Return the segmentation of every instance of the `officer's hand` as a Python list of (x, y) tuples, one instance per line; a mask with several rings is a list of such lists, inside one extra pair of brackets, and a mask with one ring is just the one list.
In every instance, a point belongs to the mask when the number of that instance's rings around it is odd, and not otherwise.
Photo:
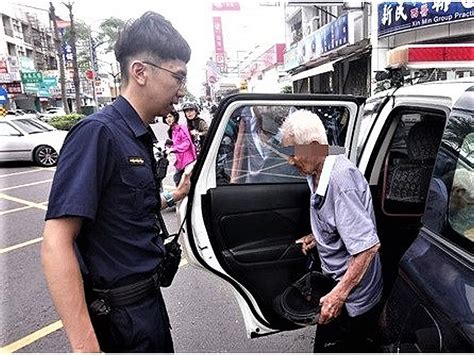
[(296, 243), (300, 243), (302, 244), (301, 246), (303, 254), (306, 255), (308, 251), (316, 246), (316, 241), (314, 236), (312, 235), (314, 234), (309, 234), (297, 240)]
[(333, 320), (341, 314), (343, 305), (344, 305), (345, 299), (337, 290), (338, 289), (334, 289), (320, 299), (321, 310), (318, 322), (318, 324), (326, 324)]
[(190, 180), (192, 172), (191, 170), (187, 171), (186, 172), (186, 168), (185, 171), (182, 176), (179, 184), (177, 188), (181, 196), (180, 200), (181, 199), (188, 195), (191, 186), (191, 182)]

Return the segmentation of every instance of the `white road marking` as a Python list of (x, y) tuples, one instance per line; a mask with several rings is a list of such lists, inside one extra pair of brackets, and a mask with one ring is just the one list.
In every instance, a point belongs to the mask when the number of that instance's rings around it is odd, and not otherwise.
[(37, 185), (51, 182), (54, 180), (52, 179), (47, 179), (49, 180), (44, 180), (31, 183), (22, 185), (13, 186), (5, 188), (0, 189), (0, 191), (6, 191), (15, 189), (25, 187)]
[[(37, 341), (62, 328), (63, 326), (62, 321), (57, 321), (32, 333), (0, 349), (0, 353), (12, 353), (17, 351)], [(183, 266), (187, 264), (187, 259), (183, 258), (180, 263), (179, 267)]]
[(42, 204), (36, 203), (18, 198), (16, 197), (10, 196), (0, 192), (0, 199), (3, 199), (15, 202), (31, 207), (37, 208), (43, 210), (47, 210), (47, 207)]
[(19, 175), (33, 173), (35, 172), (39, 172), (45, 169), (37, 168), (36, 169), (24, 171), (12, 173), (1, 175), (0, 174), (0, 178), (14, 176)]
[(11, 246), (6, 248), (0, 249), (0, 254), (2, 254), (24, 247), (34, 244), (38, 243), (38, 242), (42, 241), (43, 238), (41, 237), (39, 238), (33, 239), (28, 241)]

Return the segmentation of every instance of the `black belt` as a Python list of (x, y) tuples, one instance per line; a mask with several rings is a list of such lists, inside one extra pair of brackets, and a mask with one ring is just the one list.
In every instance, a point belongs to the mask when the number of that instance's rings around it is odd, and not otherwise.
[(102, 289), (92, 288), (92, 291), (94, 298), (105, 300), (110, 306), (125, 306), (137, 302), (150, 294), (150, 293), (155, 292), (159, 289), (159, 282), (157, 273), (154, 273), (148, 278), (131, 284), (109, 289)]

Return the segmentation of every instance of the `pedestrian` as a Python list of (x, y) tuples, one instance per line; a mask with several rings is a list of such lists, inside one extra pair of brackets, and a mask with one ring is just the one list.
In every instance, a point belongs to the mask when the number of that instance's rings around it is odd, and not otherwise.
[(199, 108), (197, 104), (191, 102), (183, 103), (182, 109), (186, 117), (187, 123), (188, 128), (191, 135), (196, 148), (196, 153), (199, 155), (202, 146), (205, 139), (207, 135), (208, 129), (208, 125), (205, 120), (199, 117)]
[(315, 245), (321, 261), (322, 272), (336, 281), (336, 286), (327, 294), (320, 299), (321, 308), (314, 346), (314, 352), (365, 352), (377, 350), (374, 342), (381, 302), (383, 284), (379, 254), (380, 243), (377, 233), (371, 195), (367, 181), (355, 165), (342, 155), (328, 155), (327, 136), (322, 122), (317, 114), (304, 110), (299, 110), (290, 114), (281, 127), (283, 146), (287, 146), (289, 155), (288, 162), (296, 167), (302, 174), (306, 175), (311, 194), (310, 201), (311, 234), (301, 239), (303, 254), (308, 253)]
[(186, 67), (191, 51), (189, 45), (168, 20), (155, 12), (147, 12), (139, 18), (126, 24), (120, 33), (115, 46), (115, 54), (121, 68), (121, 94), (114, 102), (75, 125), (69, 133), (63, 146), (51, 190), (45, 224), (41, 255), (44, 272), (51, 296), (62, 321), (73, 351), (88, 352), (174, 352), (168, 316), (159, 286), (161, 264), (165, 251), (161, 234), (165, 228), (159, 210), (180, 200), (188, 193), (190, 184), (189, 174), (185, 175), (177, 189), (171, 192), (165, 191), (160, 195), (154, 169), (153, 143), (156, 139), (149, 125), (156, 116), (165, 116), (185, 93)]
[(169, 138), (172, 140), (172, 144), (169, 148), (168, 152), (175, 154), (175, 164), (176, 172), (173, 177), (176, 186), (178, 186), (186, 167), (194, 161), (195, 161), (197, 157), (195, 147), (187, 127), (179, 124), (179, 113), (176, 111), (172, 111), (162, 119), (169, 126), (168, 133)]

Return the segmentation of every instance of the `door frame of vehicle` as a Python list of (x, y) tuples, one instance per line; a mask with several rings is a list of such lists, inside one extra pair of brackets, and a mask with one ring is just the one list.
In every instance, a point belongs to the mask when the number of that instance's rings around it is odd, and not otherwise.
[[(206, 194), (208, 190), (217, 187), (216, 176), (216, 160), (223, 135), (232, 113), (236, 109), (242, 106), (255, 105), (268, 105), (289, 106), (345, 106), (350, 112), (348, 129), (345, 140), (346, 156), (355, 161), (356, 157), (357, 135), (360, 124), (359, 120), (362, 110), (364, 99), (351, 96), (335, 95), (294, 95), (248, 94), (227, 97), (221, 104), (211, 125), (206, 142), (201, 153), (204, 159), (200, 159), (194, 168), (192, 188), (188, 198), (180, 208), (180, 214), (184, 215), (187, 210), (187, 233), (183, 239), (186, 249), (193, 251), (187, 254), (190, 258), (190, 264), (200, 266), (230, 283), (237, 296), (237, 299), (242, 310), (247, 331), (251, 338), (276, 332), (280, 330), (272, 328), (262, 313), (253, 295), (240, 284), (234, 277), (230, 276), (220, 264), (207, 235), (207, 229), (204, 222), (201, 196)], [(200, 176), (201, 171), (206, 171), (208, 175)]]

